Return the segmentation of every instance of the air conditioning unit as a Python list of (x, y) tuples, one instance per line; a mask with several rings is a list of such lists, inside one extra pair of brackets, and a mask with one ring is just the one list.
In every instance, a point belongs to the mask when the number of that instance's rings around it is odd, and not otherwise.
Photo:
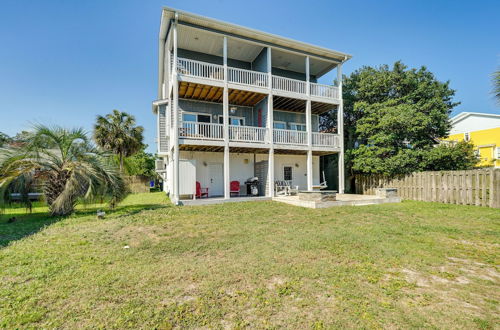
[(155, 160), (155, 170), (158, 171), (164, 171), (165, 169), (165, 165), (163, 160)]

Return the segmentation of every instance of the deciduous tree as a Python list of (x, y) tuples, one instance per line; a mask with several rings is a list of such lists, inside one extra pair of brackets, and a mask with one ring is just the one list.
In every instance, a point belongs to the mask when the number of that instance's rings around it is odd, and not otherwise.
[[(455, 91), (451, 89), (448, 82), (439, 82), (427, 68), (409, 69), (401, 62), (396, 62), (393, 66), (383, 65), (377, 68), (366, 66), (343, 78), (344, 120), (344, 142), (346, 150), (346, 173), (357, 173), (402, 174), (425, 169), (429, 153), (435, 157), (445, 154), (433, 150), (438, 141), (448, 135), (451, 127), (449, 116), (452, 110), (459, 103), (452, 101)], [(336, 126), (336, 111), (321, 118), (321, 125), (325, 130)], [(470, 162), (458, 162), (446, 166), (447, 168), (462, 169), (470, 166)], [(457, 153), (471, 149), (460, 147), (448, 146), (446, 150), (457, 148)], [(442, 162), (435, 161), (433, 167), (437, 169)], [(445, 149), (437, 149), (441, 152)]]

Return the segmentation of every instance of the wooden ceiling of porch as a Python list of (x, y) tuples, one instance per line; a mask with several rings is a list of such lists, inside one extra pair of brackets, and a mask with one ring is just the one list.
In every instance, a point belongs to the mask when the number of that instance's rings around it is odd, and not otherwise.
[[(220, 146), (200, 145), (196, 145), (180, 144), (178, 149), (185, 151), (193, 151), (216, 152), (224, 152), (224, 147)], [(235, 147), (230, 147), (230, 153), (234, 153), (267, 154), (269, 151), (269, 149), (263, 148), (255, 148)]]
[[(215, 152), (224, 152), (224, 146), (197, 145), (185, 144), (180, 144), (178, 149), (185, 151), (192, 151)], [(265, 148), (256, 148), (234, 147), (230, 147), (230, 153), (268, 154), (269, 149)], [(277, 155), (283, 155), (287, 154), (292, 155), (306, 155), (308, 151), (304, 150), (284, 149), (274, 149), (274, 153)], [(337, 153), (332, 151), (313, 151), (313, 156), (320, 156)]]
[[(277, 96), (273, 96), (273, 106), (275, 110), (281, 110), (288, 111), (305, 113), (306, 109), (306, 101), (302, 99), (297, 99), (285, 97)], [(331, 104), (312, 101), (311, 104), (311, 110), (312, 114), (321, 114), (337, 108), (337, 106)]]
[[(222, 103), (223, 99), (223, 87), (212, 86), (182, 81), (179, 85), (179, 98), (200, 100), (202, 101)], [(233, 105), (249, 106), (253, 106), (263, 99), (266, 95), (258, 93), (233, 89), (229, 89), (229, 103)]]

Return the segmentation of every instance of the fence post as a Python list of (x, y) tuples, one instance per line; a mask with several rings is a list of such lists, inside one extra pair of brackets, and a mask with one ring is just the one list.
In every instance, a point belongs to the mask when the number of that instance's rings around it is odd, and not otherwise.
[(499, 198), (499, 192), (498, 190), (500, 187), (498, 180), (498, 178), (500, 171), (495, 171), (493, 168), (490, 172), (489, 193), (489, 206), (493, 208), (497, 208), (500, 207)]

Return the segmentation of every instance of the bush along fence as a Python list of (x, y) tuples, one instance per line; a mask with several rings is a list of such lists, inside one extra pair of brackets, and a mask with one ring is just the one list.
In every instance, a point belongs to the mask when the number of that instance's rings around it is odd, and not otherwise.
[(355, 185), (356, 193), (361, 194), (375, 194), (375, 188), (397, 188), (399, 196), (403, 199), (438, 202), (456, 204), (483, 206), (487, 206), (495, 208), (500, 208), (500, 169), (476, 169), (478, 170), (456, 171), (446, 171), (418, 172), (403, 176), (397, 177), (390, 177), (379, 175), (356, 175), (355, 180)]

